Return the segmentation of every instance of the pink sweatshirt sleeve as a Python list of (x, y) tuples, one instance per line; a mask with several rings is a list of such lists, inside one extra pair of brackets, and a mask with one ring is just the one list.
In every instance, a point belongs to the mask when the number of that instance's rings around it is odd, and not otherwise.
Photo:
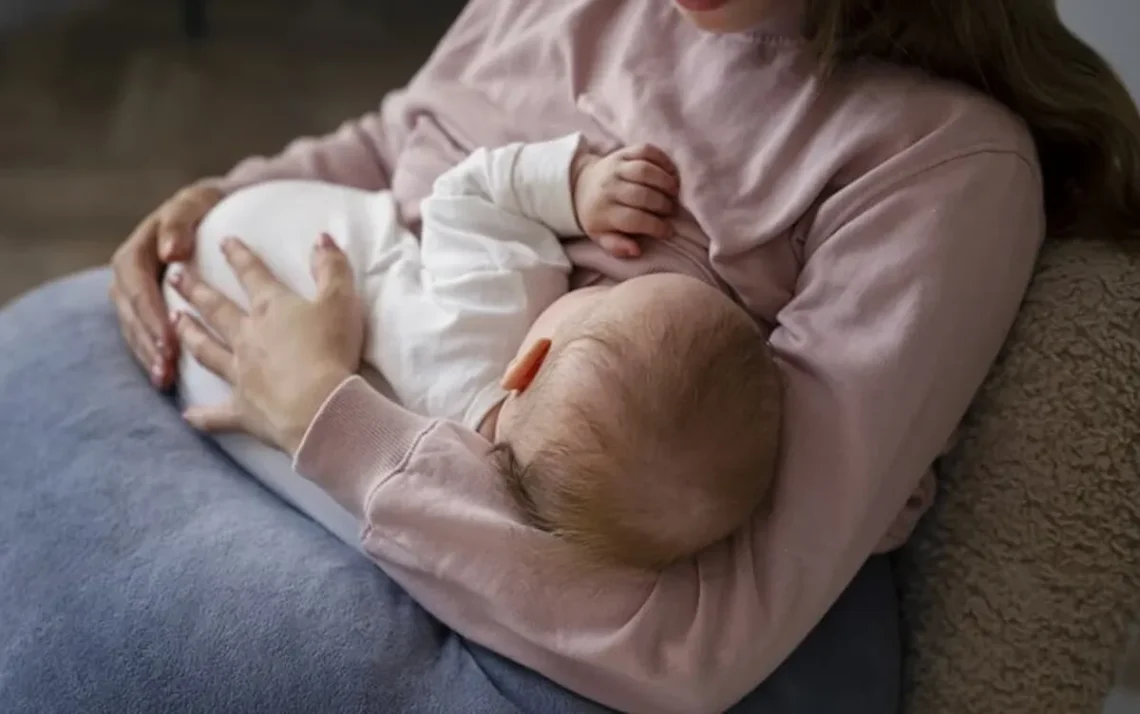
[(787, 376), (785, 454), (771, 515), (695, 560), (655, 575), (596, 568), (584, 576), (567, 545), (517, 524), (492, 472), (481, 460), (487, 443), (458, 427), (414, 417), (354, 378), (330, 396), (297, 455), (296, 467), (365, 521), (364, 546), (383, 568), (431, 612), (464, 635), (535, 669), (561, 684), (622, 711), (694, 713), (723, 711), (753, 689), (795, 648), (833, 603), (879, 541), (959, 421), (1003, 342), (1027, 285), (1044, 230), (1039, 172), (1031, 160), (1010, 151), (975, 150), (911, 169), (900, 178), (849, 187), (823, 203), (803, 246), (804, 265), (795, 296), (781, 313), (772, 339)]
[(323, 137), (307, 137), (294, 140), (278, 155), (271, 157), (253, 156), (242, 161), (216, 183), (224, 192), (229, 193), (245, 186), (277, 179), (314, 179), (367, 190), (379, 190), (390, 187), (390, 180), (394, 157), (380, 112), (371, 112), (357, 119), (346, 122), (336, 131)]

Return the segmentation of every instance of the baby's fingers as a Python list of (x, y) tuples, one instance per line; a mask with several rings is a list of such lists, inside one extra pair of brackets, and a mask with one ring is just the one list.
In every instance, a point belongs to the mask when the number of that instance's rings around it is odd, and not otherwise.
[(636, 183), (624, 181), (620, 181), (611, 188), (611, 198), (615, 203), (632, 208), (639, 209), (663, 216), (671, 215), (674, 210), (674, 201), (660, 190)]
[(605, 252), (615, 257), (628, 259), (640, 256), (641, 252), (640, 248), (636, 240), (617, 233), (606, 233), (596, 237), (596, 241)]
[(641, 159), (622, 161), (617, 170), (617, 174), (620, 179), (658, 190), (671, 197), (677, 195), (679, 188), (679, 181), (676, 175), (648, 161)]
[(679, 173), (677, 167), (664, 151), (657, 147), (651, 144), (640, 144), (623, 149), (621, 153), (622, 157), (627, 160), (641, 160), (654, 164), (670, 174), (676, 175)]
[(610, 223), (616, 231), (630, 235), (640, 235), (660, 239), (666, 239), (672, 236), (672, 230), (669, 222), (657, 215), (643, 210), (620, 205), (612, 206), (610, 217)]

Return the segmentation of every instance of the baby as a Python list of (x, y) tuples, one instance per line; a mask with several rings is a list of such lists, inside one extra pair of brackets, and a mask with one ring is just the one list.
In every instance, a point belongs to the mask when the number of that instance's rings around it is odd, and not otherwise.
[[(200, 226), (194, 269), (234, 301), (245, 300), (217, 245), (246, 215), (260, 217), (239, 236), (293, 289), (310, 296), (316, 291), (308, 271), (311, 236), (327, 231), (347, 253), (370, 314), (364, 359), (366, 375), (417, 414), (460, 422), (486, 437), (506, 491), (529, 523), (566, 539), (594, 559), (654, 569), (693, 554), (741, 526), (765, 498), (775, 466), (781, 390), (761, 331), (743, 310), (710, 285), (681, 275), (647, 275), (615, 285), (568, 291), (569, 264), (559, 239), (606, 231), (621, 241), (622, 226), (662, 224), (676, 201), (677, 175), (669, 160), (653, 147), (628, 148), (600, 158), (585, 149), (578, 134), (552, 141), (479, 150), (439, 178), (423, 205), (421, 239), (402, 228), (393, 196), (315, 182), (277, 181), (238, 191), (216, 207)], [(180, 370), (183, 393), (226, 395), (224, 383), (203, 391), (204, 369), (185, 356)], [(174, 307), (187, 307), (169, 287), (165, 295)], [(280, 241), (280, 237), (305, 235), (305, 241)]]
[(511, 496), (529, 523), (565, 538), (602, 560), (658, 569), (698, 551), (741, 527), (763, 499), (775, 468), (779, 419), (780, 384), (760, 332), (748, 316), (717, 290), (697, 280), (671, 273), (635, 278), (613, 287), (587, 288), (566, 294), (537, 320), (516, 359), (506, 370), (503, 386), (512, 391), (490, 416), (483, 433), (493, 436), (492, 454)]

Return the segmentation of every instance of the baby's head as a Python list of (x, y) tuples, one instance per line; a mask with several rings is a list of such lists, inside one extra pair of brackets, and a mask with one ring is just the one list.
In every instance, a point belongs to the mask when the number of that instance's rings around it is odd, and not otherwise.
[(493, 454), (511, 497), (531, 524), (559, 535), (599, 559), (655, 569), (693, 554), (742, 526), (764, 499), (774, 474), (780, 423), (780, 382), (761, 331), (743, 310), (715, 289), (694, 279), (678, 275), (649, 275), (611, 287), (572, 292), (540, 317), (503, 382), (512, 392), (499, 413)]

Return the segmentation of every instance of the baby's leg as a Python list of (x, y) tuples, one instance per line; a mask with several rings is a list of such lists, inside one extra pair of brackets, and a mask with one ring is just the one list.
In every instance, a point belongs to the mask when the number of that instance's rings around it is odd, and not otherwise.
[(246, 307), (247, 299), (220, 250), (220, 244), (227, 237), (238, 237), (257, 254), (286, 286), (308, 298), (314, 297), (316, 289), (311, 273), (311, 252), (321, 232), (330, 234), (345, 252), (352, 267), (358, 289), (362, 288), (366, 276), (377, 273), (396, 258), (408, 233), (398, 222), (395, 201), (389, 192), (372, 192), (315, 181), (274, 181), (241, 190), (227, 197), (208, 214), (198, 229), (194, 265), (204, 279), (239, 304)]
[[(373, 193), (318, 182), (280, 181), (255, 186), (232, 194), (210, 212), (199, 227), (193, 265), (203, 279), (244, 308), (249, 302), (220, 251), (221, 240), (232, 236), (242, 239), (289, 289), (311, 299), (317, 289), (311, 274), (311, 251), (320, 233), (328, 232), (344, 250), (351, 264), (358, 289), (365, 285), (367, 276), (381, 273), (386, 263), (393, 261), (407, 232), (399, 225), (390, 193)], [(320, 489), (294, 473), (288, 456), (245, 435), (224, 435), (217, 442), (236, 461), (269, 488), (351, 544), (358, 544), (358, 528), (353, 518)], [(230, 397), (230, 386), (184, 353), (179, 366), (178, 396), (184, 406), (221, 404)], [(185, 302), (168, 286), (164, 293), (171, 309), (189, 309)], [(387, 391), (386, 385), (374, 370), (361, 371), (377, 387)]]

